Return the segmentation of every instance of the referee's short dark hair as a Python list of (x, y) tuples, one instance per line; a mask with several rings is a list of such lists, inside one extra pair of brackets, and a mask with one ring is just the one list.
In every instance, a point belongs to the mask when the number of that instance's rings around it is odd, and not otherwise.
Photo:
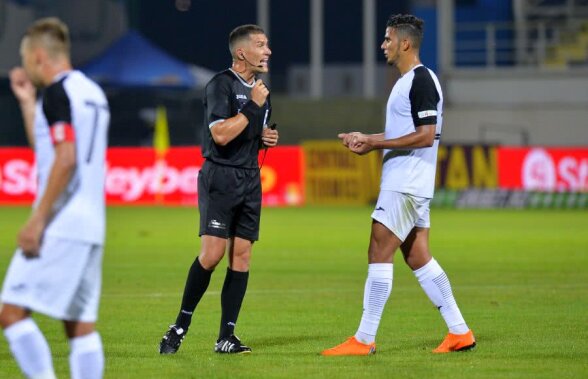
[(247, 38), (249, 38), (251, 34), (265, 34), (264, 30), (260, 26), (253, 24), (242, 25), (237, 27), (233, 29), (229, 35), (229, 48), (232, 56), (235, 56), (234, 52), (236, 44)]
[(398, 14), (390, 16), (387, 22), (387, 26), (395, 29), (397, 34), (401, 37), (406, 37), (410, 39), (414, 48), (418, 49), (420, 47), (423, 36), (423, 31), (424, 21), (421, 19), (413, 15), (406, 15)]

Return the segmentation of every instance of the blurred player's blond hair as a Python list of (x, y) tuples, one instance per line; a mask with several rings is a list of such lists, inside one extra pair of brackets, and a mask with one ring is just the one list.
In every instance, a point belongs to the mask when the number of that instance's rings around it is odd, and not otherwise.
[(70, 57), (70, 43), (69, 30), (66, 24), (57, 18), (53, 17), (38, 19), (28, 28), (23, 37), (23, 42), (29, 48), (40, 46), (46, 50), (51, 58), (54, 58), (58, 56)]

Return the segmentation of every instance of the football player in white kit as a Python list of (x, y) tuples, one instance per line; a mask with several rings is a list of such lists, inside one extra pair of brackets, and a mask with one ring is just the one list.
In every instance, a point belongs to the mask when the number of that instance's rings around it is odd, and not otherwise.
[(429, 204), (434, 192), (435, 176), (439, 138), (441, 133), (443, 97), (439, 82), (435, 74), (420, 62), (419, 49), (423, 34), (423, 21), (412, 15), (395, 15), (388, 20), (384, 41), (381, 46), (389, 65), (394, 65), (399, 69), (401, 76), (393, 87), (387, 105), (385, 133), (368, 135), (356, 132), (339, 134), (343, 144), (356, 154), (365, 154), (376, 149), (383, 150), (383, 164), (380, 194), (372, 218), (372, 229), (368, 253), (369, 267), (364, 292), (363, 313), (357, 333), (342, 343), (321, 353), (326, 356), (353, 355), (368, 355), (376, 352), (375, 338), (383, 310), (392, 289), (393, 257), (399, 247), (407, 264), (413, 271), (424, 291), (439, 310), (447, 325), (449, 332), (445, 339), (433, 352), (438, 353), (467, 350), (475, 347), (475, 338), (463, 318), (454, 298), (448, 278), (441, 267), (429, 252)]
[[(106, 98), (102, 90), (82, 73), (72, 69), (68, 27), (56, 18), (45, 18), (30, 25), (22, 40), (20, 51), (24, 68), (15, 68), (10, 73), (11, 87), (20, 105), (29, 142), (34, 146), (38, 175), (38, 191), (31, 215), (16, 237), (18, 246), (4, 279), (1, 295), (0, 322), (12, 353), (22, 372), (29, 378), (55, 378), (50, 347), (31, 316), (31, 312), (38, 312), (63, 321), (70, 346), (69, 364), (72, 378), (101, 378), (104, 370), (104, 358), (101, 339), (95, 328), (101, 287), (101, 268), (105, 229), (104, 187), (107, 134), (110, 116)], [(44, 89), (37, 101), (37, 88)]]

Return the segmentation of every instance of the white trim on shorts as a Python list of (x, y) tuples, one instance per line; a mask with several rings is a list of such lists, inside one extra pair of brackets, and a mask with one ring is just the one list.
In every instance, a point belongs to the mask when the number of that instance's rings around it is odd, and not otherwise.
[(97, 318), (101, 286), (101, 279), (103, 246), (80, 241), (68, 240), (45, 235), (38, 258), (26, 258), (20, 249), (15, 252), (5, 277), (0, 298), (0, 302), (19, 306), (61, 320), (88, 322), (95, 322)]
[(404, 241), (414, 227), (430, 228), (430, 212), (429, 207), (431, 199), (393, 191), (385, 190), (381, 190), (374, 210), (371, 216), (374, 220), (379, 222), (395, 234), (400, 240)]

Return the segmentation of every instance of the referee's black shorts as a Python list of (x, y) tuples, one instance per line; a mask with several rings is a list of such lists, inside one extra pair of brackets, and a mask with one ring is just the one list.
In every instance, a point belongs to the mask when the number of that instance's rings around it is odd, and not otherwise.
[(260, 175), (259, 169), (247, 169), (216, 164), (206, 159), (198, 176), (198, 202), (200, 217), (200, 226), (199, 235), (209, 235), (224, 238), (229, 238), (234, 236), (252, 241), (258, 241), (259, 231), (262, 195)]

